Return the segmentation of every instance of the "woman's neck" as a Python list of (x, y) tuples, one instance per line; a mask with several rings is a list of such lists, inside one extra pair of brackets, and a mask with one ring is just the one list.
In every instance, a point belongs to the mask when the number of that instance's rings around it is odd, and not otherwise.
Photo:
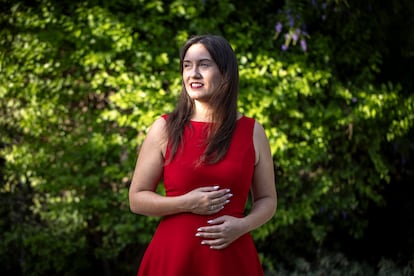
[(210, 122), (212, 121), (212, 115), (211, 117), (212, 111), (208, 104), (204, 103), (201, 103), (197, 101), (195, 101), (195, 106), (193, 114), (191, 118), (191, 120), (195, 121)]

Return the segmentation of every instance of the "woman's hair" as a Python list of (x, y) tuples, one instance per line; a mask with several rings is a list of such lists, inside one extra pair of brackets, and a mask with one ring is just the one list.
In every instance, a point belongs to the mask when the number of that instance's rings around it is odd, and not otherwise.
[[(237, 116), (237, 105), (239, 86), (239, 76), (237, 59), (231, 46), (223, 37), (215, 35), (202, 35), (192, 37), (182, 46), (180, 53), (180, 65), (181, 75), (183, 72), (183, 60), (188, 49), (195, 44), (202, 44), (210, 54), (213, 60), (217, 65), (222, 77), (222, 81), (217, 90), (213, 94), (209, 101), (212, 110), (211, 117), (213, 123), (208, 125), (210, 126), (206, 143), (207, 147), (200, 161), (210, 164), (220, 161), (224, 156), (228, 149), (236, 126)], [(173, 159), (182, 141), (184, 128), (187, 124), (188, 125), (194, 110), (194, 101), (189, 96), (183, 82), (177, 105), (173, 112), (168, 116), (166, 125), (167, 127), (168, 141), (171, 148), (169, 161)]]

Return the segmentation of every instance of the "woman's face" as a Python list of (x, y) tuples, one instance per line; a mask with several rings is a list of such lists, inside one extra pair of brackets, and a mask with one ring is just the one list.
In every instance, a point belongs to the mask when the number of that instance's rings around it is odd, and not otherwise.
[(183, 59), (183, 71), (182, 75), (184, 84), (188, 95), (194, 100), (202, 102), (208, 102), (210, 98), (219, 86), (222, 80), (222, 76), (216, 64), (212, 59), (210, 54), (203, 44), (197, 43), (189, 47)]

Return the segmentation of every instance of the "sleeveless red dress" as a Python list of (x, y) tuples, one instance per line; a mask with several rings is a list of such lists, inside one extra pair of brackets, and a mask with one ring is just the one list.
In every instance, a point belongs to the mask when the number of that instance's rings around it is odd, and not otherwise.
[[(206, 127), (208, 123), (191, 121), (189, 126), (185, 128), (183, 139), (184, 143), (179, 149), (174, 159), (164, 167), (164, 183), (167, 196), (175, 196), (184, 194), (198, 187), (218, 185), (222, 188), (229, 188), (233, 196), (221, 211), (213, 215), (198, 215), (190, 213), (183, 213), (167, 216), (162, 219), (142, 259), (138, 272), (138, 276), (227, 276), (238, 275), (255, 276), (264, 274), (254, 243), (250, 234), (246, 234), (236, 240), (224, 249), (217, 250), (201, 244), (202, 238), (194, 236), (199, 227), (208, 225), (207, 221), (223, 215), (228, 215), (236, 217), (244, 217), (244, 211), (250, 188), (254, 169), (255, 157), (253, 138), (254, 119), (242, 116), (238, 121), (228, 152), (220, 162), (212, 165), (196, 165), (205, 148), (203, 142), (206, 136)], [(170, 149), (167, 145), (166, 159), (168, 160)]]

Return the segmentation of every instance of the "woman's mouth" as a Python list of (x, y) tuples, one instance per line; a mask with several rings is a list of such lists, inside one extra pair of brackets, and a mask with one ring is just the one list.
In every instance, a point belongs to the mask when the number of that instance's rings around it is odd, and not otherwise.
[(203, 87), (203, 84), (198, 82), (192, 82), (194, 83), (190, 83), (190, 87), (196, 89), (196, 88), (200, 88)]

